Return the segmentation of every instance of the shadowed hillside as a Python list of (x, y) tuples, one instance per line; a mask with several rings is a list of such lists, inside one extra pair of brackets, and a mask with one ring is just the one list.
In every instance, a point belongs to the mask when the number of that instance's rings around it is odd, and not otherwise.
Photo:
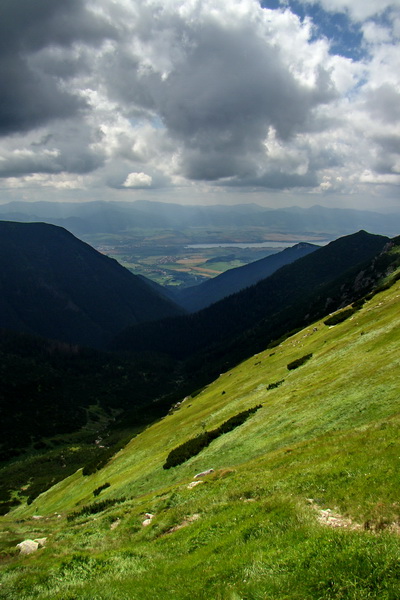
[(22, 223), (0, 222), (0, 327), (12, 330), (31, 333), (68, 342), (92, 346), (104, 346), (111, 337), (127, 326), (154, 319), (177, 315), (183, 312), (173, 302), (157, 293), (145, 280), (134, 275), (115, 261), (101, 254), (62, 228), (42, 223)]
[[(263, 346), (294, 327), (302, 326), (310, 312), (310, 304), (315, 306), (315, 319), (319, 311), (322, 315), (327, 308), (331, 285), (336, 288), (336, 282), (347, 275), (352, 282), (356, 273), (362, 266), (380, 252), (388, 241), (387, 237), (368, 234), (364, 230), (355, 234), (338, 239), (289, 265), (284, 266), (269, 277), (255, 285), (216, 303), (205, 309), (194, 314), (141, 325), (129, 329), (118, 335), (113, 345), (116, 349), (140, 351), (147, 350), (157, 351), (182, 359), (206, 350), (221, 347), (221, 354), (225, 354), (230, 345), (239, 346), (235, 341), (239, 336), (246, 336), (245, 332), (255, 330), (261, 333)], [(240, 360), (248, 355), (236, 352), (236, 358)], [(251, 353), (251, 346), (245, 350)]]
[(190, 312), (196, 312), (226, 297), (255, 284), (269, 276), (284, 265), (289, 264), (310, 253), (318, 249), (318, 246), (306, 243), (299, 243), (278, 253), (272, 255), (250, 263), (237, 268), (231, 269), (217, 276), (198, 285), (178, 290), (174, 294), (177, 302), (184, 308)]

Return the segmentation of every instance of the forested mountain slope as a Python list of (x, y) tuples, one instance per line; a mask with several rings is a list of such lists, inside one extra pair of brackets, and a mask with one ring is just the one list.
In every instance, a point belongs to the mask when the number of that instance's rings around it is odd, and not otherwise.
[(31, 333), (68, 342), (92, 346), (104, 346), (111, 337), (127, 326), (150, 320), (181, 314), (182, 310), (171, 301), (157, 293), (145, 280), (134, 275), (114, 260), (101, 254), (62, 228), (42, 223), (22, 223), (0, 222), (0, 327), (12, 330)]
[(221, 274), (198, 285), (175, 291), (175, 300), (184, 308), (190, 312), (196, 312), (226, 297), (255, 284), (269, 276), (284, 265), (289, 264), (310, 253), (318, 249), (318, 246), (302, 242), (275, 254), (236, 268), (228, 270)]

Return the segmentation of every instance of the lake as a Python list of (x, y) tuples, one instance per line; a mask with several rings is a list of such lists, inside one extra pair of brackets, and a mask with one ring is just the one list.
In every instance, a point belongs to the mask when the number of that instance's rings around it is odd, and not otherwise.
[[(265, 242), (253, 243), (249, 242), (237, 243), (202, 243), (186, 245), (185, 248), (196, 249), (219, 248), (217, 247), (226, 248), (232, 247), (241, 248), (288, 248), (302, 242), (293, 242), (263, 241)], [(319, 241), (317, 242), (305, 242), (308, 243), (313, 243), (320, 246), (326, 245), (329, 241)]]

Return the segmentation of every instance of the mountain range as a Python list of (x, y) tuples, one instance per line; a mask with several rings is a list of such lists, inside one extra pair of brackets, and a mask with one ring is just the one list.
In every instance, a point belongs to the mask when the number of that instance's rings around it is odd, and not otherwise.
[[(176, 398), (208, 383), (220, 373), (268, 345), (291, 330), (303, 326), (320, 315), (353, 301), (369, 291), (387, 268), (387, 251), (381, 254), (390, 239), (362, 232), (343, 237), (322, 248), (303, 245), (282, 252), (256, 265), (255, 274), (274, 264), (275, 272), (261, 281), (198, 312), (184, 315), (183, 310), (162, 294), (162, 288), (130, 272), (59, 227), (40, 223), (27, 224), (2, 222), (0, 226), (1, 262), (0, 287), (0, 348), (2, 387), (0, 395), (0, 410), (3, 427), (0, 457), (8, 458), (41, 444), (58, 447), (57, 434), (70, 435), (76, 430), (80, 442), (89, 440), (98, 420), (103, 429), (132, 427), (138, 428), (165, 413)], [(249, 283), (247, 268), (237, 270), (235, 286)], [(308, 255), (277, 269), (277, 262), (296, 257), (299, 251)], [(76, 468), (80, 458), (80, 453), (70, 455), (69, 468)]]
[(272, 209), (253, 204), (238, 205), (186, 206), (169, 203), (143, 201), (127, 202), (103, 202), (97, 201), (81, 203), (35, 202), (14, 201), (0, 206), (0, 218), (4, 220), (30, 222), (43, 221), (64, 227), (76, 235), (99, 233), (116, 233), (135, 228), (162, 228), (175, 229), (191, 227), (263, 227), (266, 231), (297, 234), (320, 233), (330, 237), (349, 234), (362, 228), (373, 233), (395, 236), (400, 229), (400, 213), (384, 214), (376, 212), (351, 209), (328, 208), (317, 205), (306, 209), (291, 207), (280, 209)]

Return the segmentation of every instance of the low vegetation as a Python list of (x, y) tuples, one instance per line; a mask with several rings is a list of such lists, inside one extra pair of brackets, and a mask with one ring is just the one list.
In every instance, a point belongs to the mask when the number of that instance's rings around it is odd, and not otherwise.
[(327, 319), (323, 323), (328, 326), (333, 326), (337, 324), (341, 323), (350, 317), (357, 311), (357, 307), (353, 306), (345, 310), (343, 310), (331, 316)]
[(312, 353), (309, 353), (295, 360), (288, 363), (287, 368), (288, 370), (292, 370), (296, 369), (304, 364), (309, 360), (312, 358)]
[(104, 512), (108, 508), (117, 504), (125, 502), (126, 498), (122, 497), (123, 498), (110, 498), (88, 505), (84, 506), (78, 511), (71, 513), (67, 516), (67, 521), (71, 521), (80, 517)]
[(103, 490), (109, 488), (111, 484), (109, 482), (105, 482), (107, 483), (103, 484), (97, 488), (93, 491), (93, 494), (95, 497), (99, 495)]
[(188, 440), (170, 452), (163, 466), (164, 470), (181, 464), (190, 458), (197, 455), (202, 449), (207, 447), (211, 442), (220, 436), (231, 431), (242, 424), (248, 419), (250, 415), (257, 411), (262, 405), (258, 405), (254, 407), (241, 412), (233, 416), (218, 427), (210, 431), (204, 431), (195, 437)]
[(284, 379), (268, 384), (267, 389), (268, 390), (276, 389), (277, 388), (283, 384), (285, 380)]
[[(400, 452), (399, 429), (399, 309), (400, 285), (393, 272), (387, 288), (366, 299), (362, 307), (339, 327), (327, 328), (320, 319), (286, 339), (272, 351), (266, 350), (224, 373), (177, 409), (139, 433), (101, 469), (84, 478), (80, 469), (38, 497), (30, 506), (22, 504), (0, 519), (1, 600), (155, 600), (189, 600), (398, 600), (400, 587), (400, 483), (397, 475)], [(173, 468), (163, 469), (166, 455), (203, 431), (211, 432), (238, 415), (261, 404), (262, 408), (226, 435), (220, 435), (198, 453)], [(29, 556), (15, 555), (15, 547), (21, 540), (47, 537), (46, 547)], [(313, 357), (298, 369), (287, 370), (287, 365), (309, 354)], [(93, 503), (93, 491), (108, 484), (101, 492), (102, 501)], [(194, 480), (194, 474), (209, 471), (203, 478)], [(267, 390), (270, 382), (285, 382)]]

